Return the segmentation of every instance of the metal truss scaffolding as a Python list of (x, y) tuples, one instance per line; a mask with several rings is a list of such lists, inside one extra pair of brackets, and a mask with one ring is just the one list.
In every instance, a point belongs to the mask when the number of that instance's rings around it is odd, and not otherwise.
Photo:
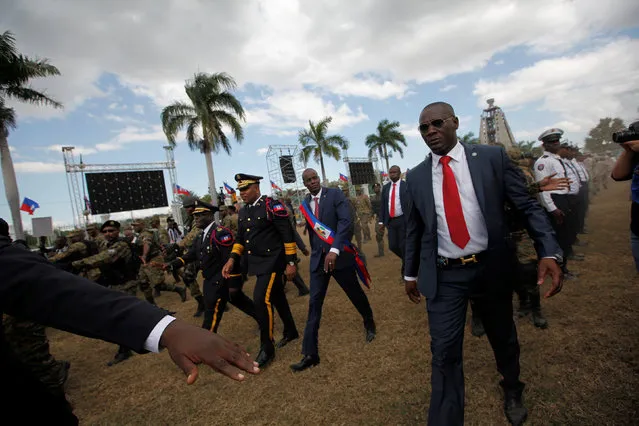
[(166, 162), (142, 163), (112, 164), (87, 164), (82, 162), (76, 163), (73, 151), (74, 147), (68, 146), (62, 148), (63, 155), (69, 193), (74, 221), (75, 227), (86, 227), (90, 213), (85, 204), (84, 173), (142, 171), (164, 169), (168, 170), (172, 199), (171, 207), (174, 218), (180, 225), (182, 224), (181, 209), (181, 202), (178, 196), (174, 190), (177, 179), (173, 148), (169, 146), (165, 146), (166, 156)]
[[(277, 197), (279, 193), (287, 193), (291, 198), (297, 213), (297, 208), (301, 202), (305, 191), (306, 191), (302, 181), (302, 174), (305, 167), (299, 157), (301, 151), (297, 145), (270, 145), (266, 156), (269, 179), (268, 184), (271, 190), (271, 194)], [(291, 168), (294, 174), (295, 182), (285, 183), (282, 166)], [(276, 189), (273, 184), (277, 187)]]

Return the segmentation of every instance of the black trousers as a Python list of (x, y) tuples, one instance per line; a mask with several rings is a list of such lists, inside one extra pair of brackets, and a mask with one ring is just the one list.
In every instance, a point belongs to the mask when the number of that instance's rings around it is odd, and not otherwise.
[(557, 208), (561, 210), (565, 215), (562, 223), (557, 222), (557, 221), (552, 213), (548, 213), (551, 223), (556, 234), (558, 243), (563, 252), (564, 261), (562, 267), (565, 267), (567, 263), (567, 259), (573, 252), (572, 246), (576, 237), (577, 221), (577, 217), (575, 209), (576, 205), (576, 196), (572, 195), (558, 194), (552, 194), (552, 198)]
[(249, 316), (257, 320), (254, 303), (242, 290), (242, 284), (241, 280), (237, 286), (229, 286), (226, 280), (212, 282), (205, 279), (203, 286), (203, 295), (205, 307), (204, 316), (202, 326), (216, 334), (228, 301)]
[[(302, 349), (302, 355), (318, 355), (318, 336), (323, 305), (331, 275), (337, 282), (344, 291), (351, 302), (363, 318), (365, 327), (373, 324), (373, 314), (367, 297), (360, 285), (357, 278), (355, 268), (351, 267), (334, 271), (332, 274), (325, 274), (321, 266), (319, 270), (311, 272), (309, 307), (307, 323), (305, 328)], [(323, 265), (323, 261), (319, 263)]]
[(298, 334), (296, 326), (287, 300), (284, 291), (284, 286), (281, 271), (268, 274), (263, 274), (257, 275), (257, 279), (255, 287), (253, 300), (255, 305), (255, 310), (260, 329), (260, 336), (262, 349), (268, 352), (274, 352), (273, 336), (274, 314), (273, 306), (275, 307), (283, 323), (283, 332), (284, 336), (293, 336)]
[(493, 350), (498, 370), (503, 378), (503, 386), (507, 389), (518, 390), (523, 388), (524, 384), (520, 382), (519, 347), (512, 309), (512, 288), (505, 286), (499, 290), (495, 290), (494, 275), (485, 276), (484, 265), (474, 265), (455, 267), (438, 271), (438, 292), (435, 298), (426, 300), (431, 339), (432, 367), (431, 383), (432, 387), (428, 425), (464, 425), (464, 403), (463, 340), (468, 302), (472, 299), (474, 312), (481, 318), (487, 336)]
[(402, 264), (400, 274), (404, 276), (404, 258), (406, 234), (405, 216), (395, 217), (390, 219), (387, 227), (388, 231), (388, 241), (390, 250), (402, 260)]

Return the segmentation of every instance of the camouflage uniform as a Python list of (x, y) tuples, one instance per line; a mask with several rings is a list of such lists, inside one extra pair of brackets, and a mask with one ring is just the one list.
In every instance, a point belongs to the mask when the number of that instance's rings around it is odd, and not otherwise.
[[(196, 261), (187, 264), (184, 268), (183, 279), (184, 283), (188, 287), (192, 297), (196, 299), (200, 298), (202, 295), (197, 279), (199, 267), (198, 262)], [(193, 225), (193, 218), (189, 216), (189, 219), (185, 225), (185, 230), (190, 227), (190, 229), (181, 241), (177, 243), (178, 247), (188, 250), (192, 245), (197, 237), (201, 235), (202, 230)]]
[(223, 218), (222, 222), (222, 226), (226, 228), (231, 230), (233, 233), (233, 235), (236, 235), (238, 230), (238, 216), (237, 214), (231, 215), (232, 214), (228, 214)]
[(373, 215), (373, 211), (370, 200), (368, 196), (364, 194), (361, 194), (356, 197), (355, 202), (356, 210), (359, 217), (361, 230), (363, 231), (364, 241), (370, 241), (371, 239), (370, 231), (369, 227), (369, 223)]
[(68, 377), (68, 372), (70, 365), (68, 361), (58, 361), (51, 355), (45, 326), (26, 320), (19, 319), (5, 314), (2, 323), (5, 339), (9, 347), (20, 361), (53, 393), (60, 396), (64, 395), (64, 385)]
[(375, 230), (376, 240), (378, 248), (378, 253), (377, 257), (381, 257), (384, 256), (384, 238), (385, 230), (384, 226), (379, 224), (379, 220), (378, 216), (381, 208), (381, 191), (380, 194), (373, 194), (370, 198), (371, 206), (373, 211), (374, 217)]
[(153, 230), (148, 230), (144, 229), (139, 234), (135, 241), (139, 248), (139, 252), (143, 254), (144, 246), (146, 245), (150, 246), (145, 265), (143, 262), (139, 272), (138, 279), (143, 284), (146, 297), (152, 289), (166, 291), (172, 291), (180, 294), (181, 298), (185, 301), (185, 296), (184, 289), (173, 284), (166, 283), (164, 271), (160, 267), (165, 263), (160, 251), (159, 240), (159, 236), (154, 235)]
[[(64, 269), (70, 272), (74, 272), (70, 269), (70, 265), (75, 261), (83, 258), (89, 256), (89, 251), (86, 244), (82, 241), (71, 242), (65, 251), (56, 254), (49, 258), (50, 261), (59, 265)], [(99, 280), (100, 272), (98, 269), (93, 268), (83, 271), (78, 274), (90, 280), (95, 281)], [(69, 233), (69, 238), (74, 238), (83, 234), (82, 230), (76, 230)]]
[(347, 200), (348, 200), (352, 218), (353, 219), (354, 233), (354, 237), (356, 241), (357, 246), (361, 253), (362, 243), (362, 229), (360, 219), (357, 213), (356, 204), (354, 199), (347, 196)]

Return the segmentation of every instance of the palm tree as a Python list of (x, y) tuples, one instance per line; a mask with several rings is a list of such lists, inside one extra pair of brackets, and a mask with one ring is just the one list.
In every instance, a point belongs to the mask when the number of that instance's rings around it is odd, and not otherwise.
[(392, 151), (398, 152), (403, 159), (403, 151), (400, 145), (407, 146), (405, 138), (403, 134), (398, 129), (400, 125), (399, 121), (390, 122), (386, 119), (379, 121), (377, 128), (377, 134), (371, 134), (367, 136), (365, 144), (369, 148), (368, 155), (371, 159), (375, 153), (378, 153), (381, 158), (385, 159), (387, 172), (389, 169), (389, 163), (388, 158), (392, 156)]
[(197, 73), (192, 80), (187, 80), (185, 86), (186, 95), (190, 98), (190, 103), (176, 101), (162, 110), (161, 117), (163, 130), (170, 145), (175, 147), (177, 133), (186, 126), (186, 139), (191, 150), (198, 150), (205, 155), (209, 184), (209, 191), (212, 197), (212, 204), (217, 206), (218, 202), (213, 166), (212, 153), (217, 153), (221, 150), (231, 154), (231, 143), (221, 126), (227, 126), (239, 144), (243, 140), (244, 134), (240, 121), (245, 121), (245, 112), (240, 102), (230, 91), (237, 88), (235, 80), (229, 75), (225, 73)]
[(6, 106), (6, 99), (14, 99), (32, 104), (45, 105), (61, 108), (63, 105), (49, 97), (44, 93), (33, 89), (28, 85), (32, 78), (60, 75), (60, 71), (45, 59), (32, 59), (18, 53), (15, 44), (15, 39), (12, 33), (7, 31), (0, 35), (0, 159), (6, 195), (12, 218), (14, 234), (16, 239), (23, 239), (24, 235), (19, 208), (20, 198), (13, 164), (8, 143), (9, 131), (16, 128), (16, 115), (13, 108)]
[(342, 135), (335, 135), (327, 136), (328, 125), (332, 122), (332, 117), (326, 117), (316, 124), (309, 120), (309, 129), (301, 130), (298, 135), (298, 141), (303, 147), (300, 153), (300, 158), (306, 166), (311, 156), (315, 161), (320, 163), (322, 176), (323, 185), (327, 184), (324, 162), (325, 155), (339, 161), (341, 157), (340, 148), (344, 150), (348, 149), (349, 143)]
[(479, 138), (475, 137), (474, 133), (473, 132), (469, 132), (465, 134), (460, 138), (459, 137), (460, 142), (468, 144), (479, 144)]
[(537, 141), (532, 140), (534, 141), (518, 141), (516, 145), (521, 151), (523, 153), (528, 153), (528, 152), (532, 153), (537, 142)]

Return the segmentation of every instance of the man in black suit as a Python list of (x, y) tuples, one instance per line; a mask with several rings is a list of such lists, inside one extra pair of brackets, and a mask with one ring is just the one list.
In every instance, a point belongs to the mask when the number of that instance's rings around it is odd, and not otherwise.
[[(242, 348), (217, 335), (169, 316), (166, 311), (130, 295), (108, 289), (83, 278), (58, 269), (39, 255), (12, 244), (7, 232), (1, 232), (0, 238), (0, 304), (2, 312), (87, 337), (96, 338), (129, 347), (140, 353), (167, 348), (173, 361), (187, 376), (187, 383), (192, 384), (198, 377), (198, 364), (203, 363), (235, 380), (244, 380), (243, 371), (255, 373), (260, 371)], [(0, 372), (4, 418), (18, 418), (24, 424), (78, 424), (64, 396), (55, 396), (28, 372), (8, 347), (0, 331)], [(0, 218), (0, 231), (4, 221)]]
[(187, 253), (171, 262), (165, 269), (176, 269), (194, 262), (198, 264), (204, 279), (203, 286), (205, 310), (202, 327), (216, 334), (228, 301), (253, 318), (257, 321), (254, 304), (242, 290), (243, 282), (239, 262), (228, 280), (222, 276), (222, 269), (229, 258), (234, 241), (233, 233), (225, 228), (217, 226), (214, 215), (218, 208), (200, 200), (196, 200), (196, 206), (193, 212), (196, 227), (202, 231), (196, 238)]
[(299, 363), (291, 365), (292, 370), (298, 372), (318, 364), (320, 360), (318, 352), (318, 335), (323, 303), (331, 276), (335, 279), (363, 318), (367, 342), (371, 342), (376, 336), (376, 328), (369, 302), (358, 281), (355, 268), (355, 259), (353, 254), (344, 249), (349, 244), (353, 235), (353, 219), (348, 202), (342, 191), (332, 188), (321, 187), (319, 177), (314, 169), (306, 169), (303, 173), (303, 183), (310, 192), (305, 201), (310, 210), (317, 220), (335, 232), (332, 245), (321, 239), (307, 220), (307, 227), (310, 237), (311, 252), (310, 267), (310, 284), (309, 313), (304, 335), (302, 351), (303, 357)]
[(519, 379), (519, 348), (512, 310), (513, 248), (507, 241), (508, 231), (503, 208), (506, 199), (527, 218), (529, 232), (535, 243), (539, 257), (538, 284), (548, 275), (552, 277), (552, 286), (546, 298), (560, 292), (562, 276), (558, 262), (562, 255), (550, 223), (539, 203), (529, 195), (524, 177), (508, 158), (503, 148), (483, 145), (468, 146), (457, 142), (456, 131), (459, 123), (452, 106), (439, 102), (425, 106), (419, 118), (420, 134), (433, 153), (409, 172), (406, 180), (411, 200), (407, 220), (405, 271), (405, 290), (412, 302), (420, 303), (420, 292), (426, 296), (431, 340), (432, 364), (432, 388), (429, 416), (429, 425), (462, 425), (464, 421), (464, 375), (462, 365), (463, 336), (468, 300), (473, 299), (494, 352), (498, 370), (503, 377), (501, 384), (505, 392), (504, 409), (507, 418), (513, 424), (522, 424), (528, 415), (522, 400), (523, 384)]
[[(262, 177), (244, 174), (236, 174), (235, 177), (241, 197), (245, 204), (239, 213), (237, 238), (233, 246), (230, 257), (222, 271), (224, 278), (231, 278), (235, 265), (239, 263), (243, 254), (247, 254), (248, 273), (257, 277), (253, 299), (260, 328), (261, 347), (256, 359), (260, 367), (264, 367), (271, 363), (275, 356), (275, 347), (280, 348), (299, 336), (284, 290), (283, 274), (289, 280), (293, 280), (296, 273), (297, 248), (295, 243), (293, 230), (288, 217), (288, 212), (283, 204), (269, 197), (262, 196), (258, 187)], [(283, 337), (275, 346), (273, 340), (273, 330), (274, 316), (273, 305), (277, 309), (284, 326)]]
[(378, 225), (388, 228), (388, 238), (390, 250), (402, 260), (402, 268), (399, 275), (403, 277), (405, 250), (406, 218), (406, 214), (409, 204), (409, 195), (406, 184), (401, 179), (401, 170), (398, 165), (393, 165), (389, 170), (389, 177), (391, 181), (385, 185), (382, 190), (382, 199), (379, 214), (378, 212), (379, 221)]

